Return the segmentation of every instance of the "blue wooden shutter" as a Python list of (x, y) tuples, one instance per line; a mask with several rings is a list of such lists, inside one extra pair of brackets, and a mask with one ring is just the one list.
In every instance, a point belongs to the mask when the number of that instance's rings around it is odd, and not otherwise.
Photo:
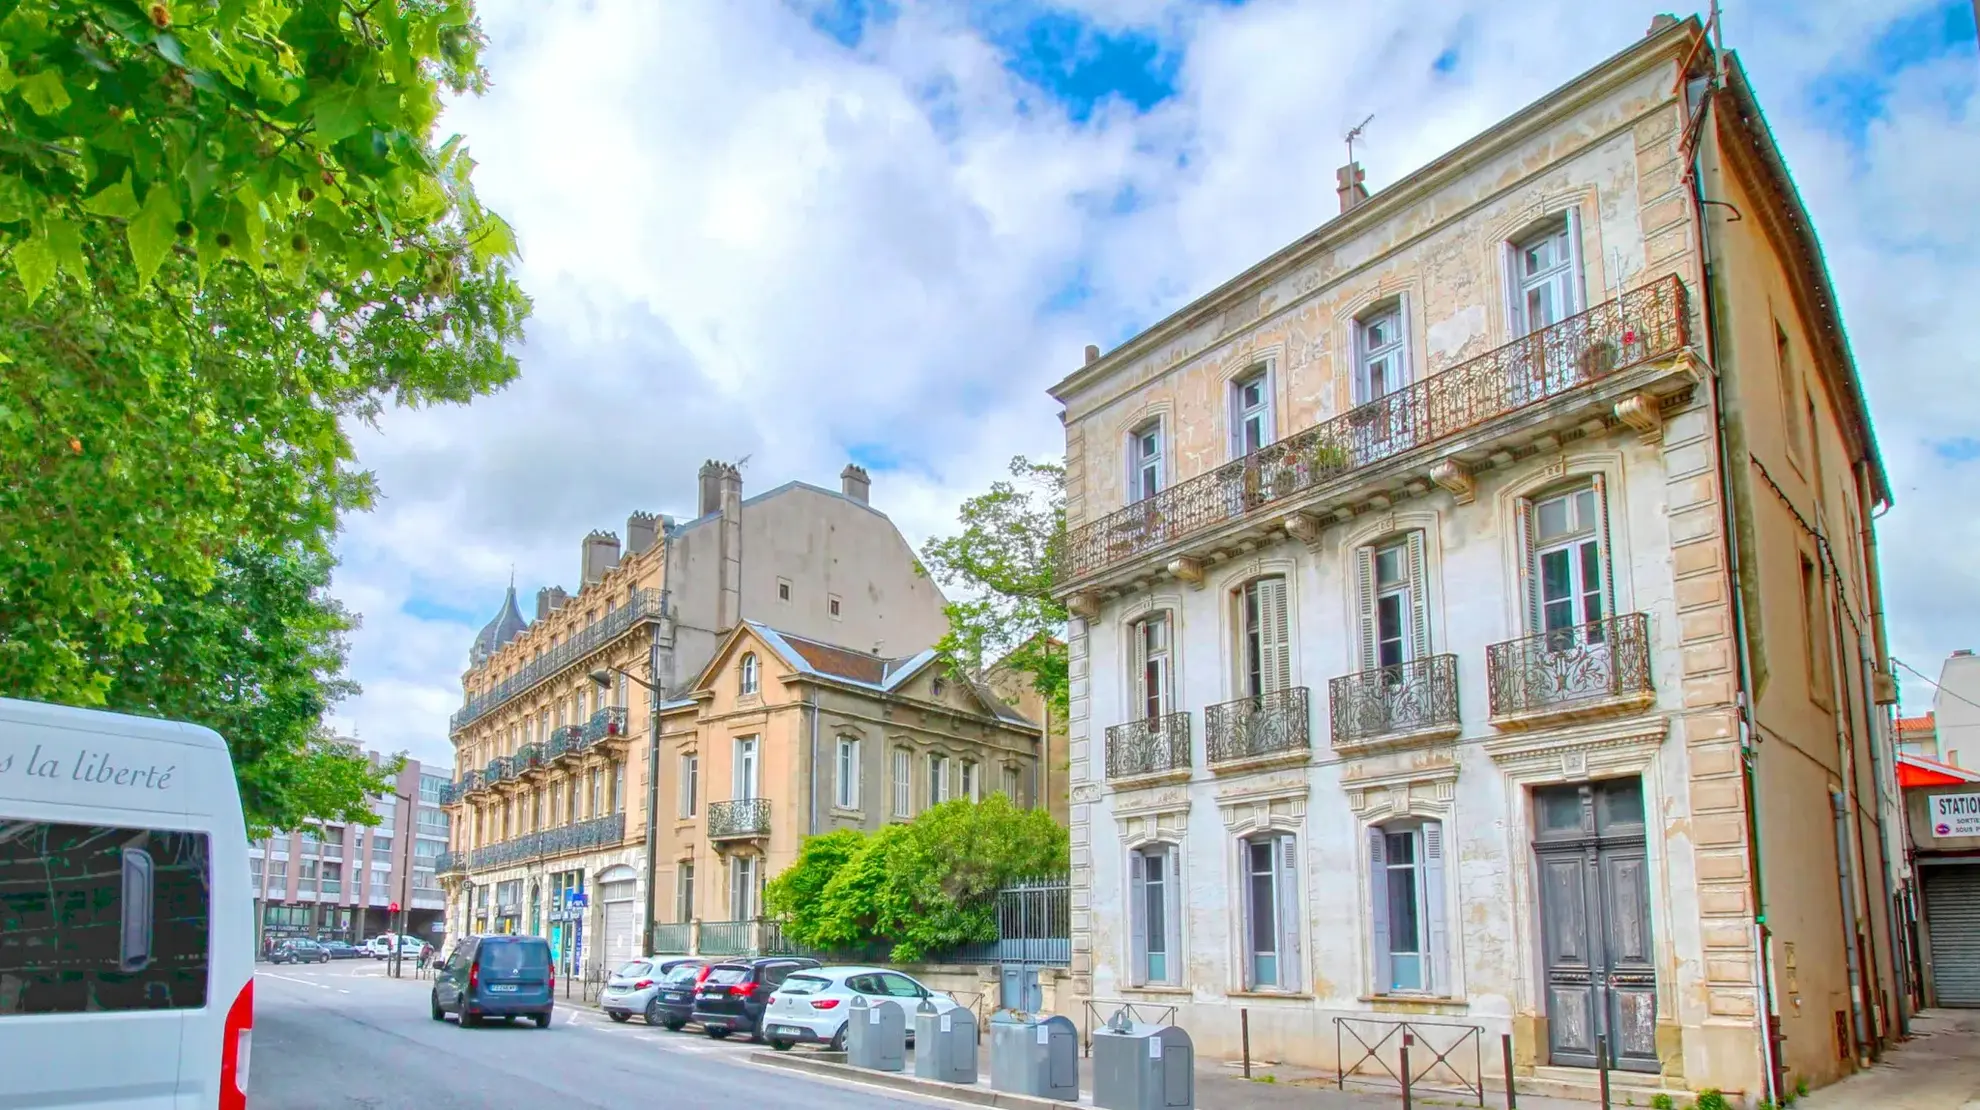
[(1371, 932), (1373, 981), (1371, 994), (1384, 995), (1390, 992), (1393, 982), (1390, 960), (1391, 947), (1387, 900), (1387, 877), (1385, 832), (1380, 826), (1367, 829), (1369, 865), (1369, 893), (1371, 912)]
[(1451, 965), (1447, 922), (1444, 872), (1445, 852), (1441, 822), (1425, 821), (1421, 828), (1422, 847), (1423, 901), (1422, 912), (1427, 938), (1425, 967), (1428, 991), (1440, 995), (1450, 995), (1452, 986), (1449, 969)]
[(1147, 901), (1144, 868), (1146, 860), (1143, 850), (1130, 851), (1128, 858), (1130, 874), (1131, 967), (1130, 982), (1138, 986), (1149, 981)]

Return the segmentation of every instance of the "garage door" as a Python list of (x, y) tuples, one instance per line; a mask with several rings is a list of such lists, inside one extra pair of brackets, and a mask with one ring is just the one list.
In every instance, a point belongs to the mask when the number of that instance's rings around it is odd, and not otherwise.
[(602, 883), (599, 888), (602, 911), (603, 966), (607, 970), (615, 969), (641, 953), (637, 951), (634, 915), (635, 880)]
[(1938, 1006), (1980, 1008), (1980, 866), (1921, 866), (1933, 965), (1932, 975)]

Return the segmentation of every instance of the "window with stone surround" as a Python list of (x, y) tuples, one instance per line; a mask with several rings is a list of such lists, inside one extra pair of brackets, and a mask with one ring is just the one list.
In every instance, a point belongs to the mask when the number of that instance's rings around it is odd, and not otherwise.
[(1433, 820), (1404, 819), (1368, 828), (1370, 950), (1373, 956), (1372, 991), (1375, 995), (1409, 994), (1447, 995), (1450, 989), (1447, 960), (1448, 933), (1443, 892), (1444, 849), (1442, 824)]
[(1128, 503), (1135, 503), (1154, 497), (1165, 486), (1167, 474), (1165, 428), (1158, 417), (1141, 425), (1130, 434), (1128, 444)]
[(1299, 989), (1301, 914), (1298, 903), (1297, 862), (1297, 838), (1290, 833), (1270, 832), (1249, 836), (1238, 843), (1242, 892), (1245, 990), (1294, 991)]
[(1153, 844), (1134, 849), (1129, 853), (1129, 912), (1131, 928), (1130, 983), (1136, 986), (1180, 984), (1181, 969), (1179, 848), (1171, 844)]
[(1231, 457), (1241, 458), (1261, 449), (1276, 440), (1273, 415), (1272, 386), (1268, 366), (1262, 364), (1250, 368), (1232, 381), (1230, 401)]

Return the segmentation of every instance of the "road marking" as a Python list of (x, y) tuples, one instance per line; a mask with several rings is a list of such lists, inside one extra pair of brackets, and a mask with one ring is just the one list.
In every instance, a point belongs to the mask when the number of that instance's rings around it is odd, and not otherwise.
[(270, 972), (256, 972), (257, 976), (297, 983), (319, 989), (329, 989), (325, 984)]

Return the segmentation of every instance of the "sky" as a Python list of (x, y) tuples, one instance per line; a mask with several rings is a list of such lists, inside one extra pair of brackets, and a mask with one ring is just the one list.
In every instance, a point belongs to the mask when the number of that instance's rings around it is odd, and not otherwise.
[[(440, 128), (466, 135), (480, 195), (518, 229), (521, 280), (535, 301), (515, 385), (469, 406), (394, 411), (354, 433), (360, 461), (381, 483), (378, 507), (345, 523), (333, 592), (362, 616), (349, 664), (364, 689), (332, 722), (372, 748), (451, 766), (446, 730), (473, 635), (495, 611), (513, 574), (527, 609), (540, 585), (576, 586), (581, 538), (642, 510), (692, 517), (699, 464), (745, 458), (745, 494), (798, 478), (834, 489), (848, 459), (872, 471), (872, 499), (915, 543), (952, 530), (958, 503), (1002, 474), (1012, 455), (1058, 456), (1063, 433), (1046, 388), (1078, 365), (1085, 343), (1110, 348), (1329, 218), (1345, 131), (1373, 114), (1355, 149), (1377, 191), (1639, 38), (1661, 6), (1562, 0), (1009, 0), (592, 0), (579, 4), (480, 0), (492, 89), (450, 107)], [(1739, 51), (1824, 242), (1897, 502), (1878, 523), (1893, 655), (1935, 678), (1943, 656), (1980, 638), (1980, 518), (1965, 491), (1980, 487), (1980, 373), (1960, 329), (1980, 316), (1980, 83), (1971, 0), (1732, 0), (1723, 15), (1725, 44)], [(1908, 709), (1929, 705), (1929, 685), (1901, 674)]]

